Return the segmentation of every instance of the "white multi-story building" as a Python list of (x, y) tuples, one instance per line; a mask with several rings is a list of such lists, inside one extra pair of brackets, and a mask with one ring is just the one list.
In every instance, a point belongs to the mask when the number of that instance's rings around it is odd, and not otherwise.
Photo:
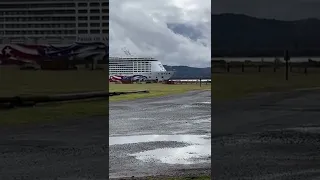
[(57, 44), (69, 44), (73, 42), (99, 42), (108, 41), (108, 29), (109, 3), (105, 0), (23, 0), (0, 0), (0, 44), (16, 43)]

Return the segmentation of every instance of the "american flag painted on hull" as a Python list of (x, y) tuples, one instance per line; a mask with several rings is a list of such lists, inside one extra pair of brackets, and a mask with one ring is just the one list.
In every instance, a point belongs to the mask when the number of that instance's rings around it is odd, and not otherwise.
[(18, 61), (24, 63), (34, 63), (41, 64), (42, 61), (47, 61), (61, 59), (66, 59), (70, 60), (79, 59), (96, 59), (98, 60), (107, 59), (108, 53), (108, 46), (102, 42), (82, 43), (77, 42), (70, 45), (64, 46), (42, 45), (13, 44), (3, 45), (0, 49), (0, 57), (1, 62), (9, 62), (13, 63), (14, 61)]

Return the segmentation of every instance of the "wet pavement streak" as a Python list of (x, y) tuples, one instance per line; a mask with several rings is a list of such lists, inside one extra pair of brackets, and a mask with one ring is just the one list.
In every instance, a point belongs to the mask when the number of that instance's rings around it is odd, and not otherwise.
[(110, 159), (109, 168), (110, 178), (138, 176), (161, 175), (173, 175), (177, 176), (186, 175), (209, 175), (211, 170), (211, 91), (199, 91), (184, 94), (158, 98), (144, 99), (132, 101), (112, 103), (110, 105), (110, 120), (109, 129)]
[(320, 179), (320, 95), (319, 91), (297, 91), (289, 93), (280, 93), (260, 96), (232, 102), (224, 103), (212, 103), (212, 161), (213, 175), (214, 179), (223, 179), (234, 180), (238, 179), (269, 180), (275, 180), (282, 179), (286, 180), (299, 179), (309, 180), (314, 179)]

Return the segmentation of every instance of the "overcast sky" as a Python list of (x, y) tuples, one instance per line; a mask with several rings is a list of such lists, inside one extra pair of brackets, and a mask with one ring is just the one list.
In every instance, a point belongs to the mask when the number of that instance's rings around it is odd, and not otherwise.
[(216, 14), (223, 13), (235, 13), (244, 14), (257, 17), (272, 18), (282, 20), (295, 20), (307, 18), (320, 18), (320, 0), (214, 0), (212, 3), (212, 13)]
[(159, 59), (163, 64), (172, 65), (186, 65), (196, 67), (210, 67), (211, 47), (211, 19), (211, 0), (110, 0), (110, 36), (109, 48), (110, 50), (110, 56), (121, 56), (125, 55), (122, 49), (127, 48), (133, 56), (152, 56)]

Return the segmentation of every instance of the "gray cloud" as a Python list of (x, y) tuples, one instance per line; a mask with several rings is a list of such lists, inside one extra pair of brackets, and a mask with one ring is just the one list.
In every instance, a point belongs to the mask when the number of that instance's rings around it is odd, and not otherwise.
[(110, 48), (110, 56), (122, 56), (125, 54), (122, 49), (125, 47), (132, 54), (136, 56), (152, 56), (158, 58), (163, 64), (174, 65), (185, 65), (199, 67), (210, 66), (211, 48), (211, 12), (210, 10), (211, 4), (210, 0), (122, 0), (110, 0)]
[(257, 17), (266, 18), (272, 18), (282, 20), (295, 20), (309, 18), (320, 18), (320, 0), (213, 0), (212, 3), (212, 13), (216, 14), (223, 13), (235, 13), (244, 14)]

